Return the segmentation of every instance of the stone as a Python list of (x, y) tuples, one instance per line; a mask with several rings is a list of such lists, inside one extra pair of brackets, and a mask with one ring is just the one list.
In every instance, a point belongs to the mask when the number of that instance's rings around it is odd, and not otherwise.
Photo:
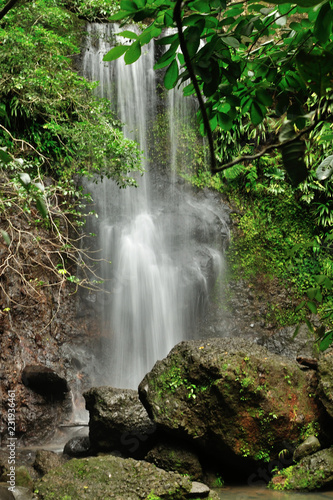
[(8, 486), (5, 482), (4, 484), (0, 484), (0, 499), (3, 500), (15, 500), (15, 498), (12, 492), (8, 490)]
[(63, 453), (71, 457), (75, 457), (79, 458), (88, 456), (90, 452), (90, 440), (88, 436), (77, 436), (70, 439), (65, 445)]
[(157, 444), (153, 449), (149, 451), (145, 458), (149, 462), (155, 464), (156, 466), (168, 471), (173, 471), (182, 474), (187, 474), (191, 480), (197, 480), (202, 478), (203, 474), (202, 468), (198, 456), (189, 446), (186, 442), (176, 444), (169, 440), (168, 442), (164, 441)]
[(273, 477), (269, 486), (274, 489), (283, 490), (299, 490), (314, 491), (326, 488), (333, 484), (333, 448), (325, 449), (304, 458), (297, 464), (281, 471), (277, 475)]
[(297, 447), (295, 451), (293, 456), (293, 460), (297, 462), (306, 456), (310, 455), (320, 450), (321, 446), (320, 442), (316, 436), (309, 436), (306, 440)]
[(96, 500), (114, 499), (121, 500), (142, 500), (150, 495), (175, 500), (184, 500), (191, 490), (192, 485), (189, 479), (173, 472), (166, 472), (145, 461), (137, 461), (131, 458), (126, 459), (109, 455), (101, 457), (92, 457), (80, 459), (72, 459), (62, 466), (52, 470), (37, 483), (38, 499), (53, 498), (60, 499), (70, 495), (71, 500), (82, 500), (82, 498), (90, 498)]
[(86, 408), (89, 412), (89, 436), (92, 450), (97, 451), (117, 451), (127, 456), (131, 456), (137, 458), (143, 458), (152, 445), (156, 428), (155, 424), (151, 421), (145, 409), (139, 399), (136, 391), (128, 389), (118, 389), (110, 387), (101, 387), (97, 388), (92, 388), (83, 394), (86, 401)]
[(264, 337), (257, 342), (267, 348), (270, 352), (287, 357), (291, 359), (295, 359), (298, 357), (307, 357), (311, 359), (317, 357), (317, 354), (315, 346), (315, 339), (314, 334), (310, 332), (306, 324), (302, 324), (299, 329), (297, 336), (293, 337), (297, 326), (291, 326), (280, 329), (272, 335), (268, 337)]
[(202, 483), (198, 482), (192, 482), (192, 486), (189, 496), (188, 494), (188, 498), (206, 498), (208, 497), (210, 492), (210, 488), (206, 485)]
[(36, 471), (41, 475), (45, 475), (51, 470), (65, 463), (67, 459), (63, 457), (63, 456), (51, 451), (47, 450), (37, 450), (35, 460), (33, 466)]
[(52, 369), (42, 365), (27, 365), (22, 372), (22, 381), (25, 386), (48, 399), (61, 400), (65, 399), (66, 395), (70, 390), (66, 380), (60, 376)]
[(176, 345), (165, 359), (157, 362), (139, 385), (139, 395), (151, 418), (156, 424), (160, 432), (166, 432), (174, 438), (186, 439), (199, 449), (219, 459), (225, 477), (225, 471), (242, 470), (242, 474), (247, 474), (254, 461), (269, 461), (277, 458), (279, 452), (287, 447), (286, 442), (291, 448), (299, 444), (305, 429), (320, 418), (321, 412), (314, 399), (308, 396), (313, 391), (309, 387), (314, 371), (302, 372), (295, 361), (271, 353), (265, 348), (245, 339), (223, 339), (219, 338), (202, 341), (186, 341)]

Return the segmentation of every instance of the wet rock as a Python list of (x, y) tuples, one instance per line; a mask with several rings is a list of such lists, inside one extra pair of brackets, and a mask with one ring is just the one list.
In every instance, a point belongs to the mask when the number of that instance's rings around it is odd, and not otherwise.
[(127, 389), (117, 389), (110, 387), (101, 387), (97, 388), (93, 388), (83, 394), (86, 401), (86, 408), (89, 412), (90, 417), (89, 422), (89, 436), (92, 450), (97, 451), (118, 451), (127, 456), (139, 457), (143, 457), (151, 446), (153, 441), (156, 427), (154, 423), (150, 420), (146, 411), (139, 399), (136, 391)]
[(71, 457), (75, 457), (79, 458), (88, 456), (90, 452), (90, 440), (88, 436), (78, 436), (70, 439), (66, 444), (63, 453)]
[(320, 357), (318, 363), (318, 377), (319, 381), (318, 390), (318, 394), (320, 399), (324, 405), (329, 415), (333, 418), (333, 347), (323, 352)]
[[(15, 487), (15, 489), (14, 496), (15, 500), (35, 500), (36, 498), (33, 493), (32, 491), (27, 488), (23, 487)], [(2, 497), (0, 497), (1, 499), (2, 500)]]
[(309, 374), (300, 370), (296, 362), (271, 353), (264, 348), (250, 341), (239, 339), (212, 339), (205, 341), (189, 341), (178, 344), (164, 360), (157, 362), (151, 372), (146, 375), (139, 387), (139, 395), (150, 416), (160, 429), (175, 437), (185, 438), (200, 449), (218, 457), (224, 469), (234, 470), (241, 465), (240, 470), (246, 473), (251, 461), (267, 460), (276, 458), (279, 452), (286, 447), (286, 441), (292, 446), (298, 443), (307, 425), (317, 420), (321, 414), (314, 399), (309, 397)]
[(304, 458), (297, 464), (281, 471), (275, 476), (273, 478), (270, 484), (271, 488), (282, 490), (306, 490), (311, 491), (325, 488), (333, 484), (333, 448), (325, 449)]
[(96, 500), (104, 500), (108, 498), (116, 498), (120, 500), (141, 500), (153, 494), (159, 497), (180, 500), (187, 498), (192, 486), (189, 479), (173, 472), (167, 472), (157, 468), (153, 465), (143, 461), (137, 461), (131, 458), (125, 459), (109, 455), (101, 457), (93, 457), (71, 460), (64, 465), (51, 471), (38, 482), (36, 487), (39, 499), (50, 498), (52, 493), (57, 500), (70, 494), (71, 500), (80, 500), (87, 497)]
[(293, 456), (293, 460), (297, 462), (306, 456), (310, 455), (320, 450), (321, 446), (321, 445), (317, 437), (313, 436), (309, 436), (306, 440), (297, 447), (295, 451)]
[(170, 442), (163, 442), (154, 447), (146, 456), (145, 460), (156, 465), (156, 466), (168, 471), (173, 471), (182, 474), (186, 474), (193, 480), (202, 479), (203, 474), (201, 465), (197, 455), (188, 445), (187, 443), (178, 444)]
[(65, 463), (66, 459), (62, 456), (54, 452), (46, 450), (37, 450), (35, 460), (33, 466), (36, 471), (41, 475), (45, 475), (51, 470)]
[(52, 369), (42, 365), (27, 365), (22, 372), (22, 382), (27, 387), (48, 399), (61, 400), (65, 399), (66, 395), (70, 390), (66, 380), (55, 372)]

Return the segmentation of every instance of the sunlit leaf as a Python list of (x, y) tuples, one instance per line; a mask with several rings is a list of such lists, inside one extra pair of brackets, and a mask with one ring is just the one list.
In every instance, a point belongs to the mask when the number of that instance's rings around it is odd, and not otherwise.
[(131, 31), (125, 30), (125, 31), (118, 33), (117, 32), (117, 36), (120, 36), (125, 38), (137, 40), (138, 39), (138, 35), (135, 33)]
[(178, 64), (175, 58), (167, 69), (164, 78), (164, 86), (168, 89), (172, 89), (176, 85), (178, 77), (179, 72), (178, 71)]
[(124, 57), (124, 60), (126, 64), (131, 64), (135, 62), (141, 55), (141, 47), (139, 39), (130, 46), (126, 53)]
[(129, 46), (125, 45), (118, 45), (110, 50), (103, 58), (103, 61), (111, 61), (117, 59), (123, 55), (129, 48)]

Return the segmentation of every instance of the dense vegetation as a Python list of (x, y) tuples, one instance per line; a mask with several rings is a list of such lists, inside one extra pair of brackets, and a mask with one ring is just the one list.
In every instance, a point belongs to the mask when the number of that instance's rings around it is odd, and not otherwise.
[[(0, 21), (0, 142), (1, 194), (0, 205), (2, 242), (6, 242), (8, 254), (0, 266), (3, 276), (11, 272), (17, 273), (28, 296), (38, 296), (38, 286), (60, 284), (67, 280), (91, 287), (96, 285), (99, 280), (92, 275), (91, 258), (81, 259), (83, 227), (87, 213), (86, 204), (90, 195), (84, 195), (79, 180), (83, 177), (112, 177), (120, 187), (136, 184), (131, 172), (140, 169), (140, 153), (135, 143), (124, 138), (119, 124), (112, 115), (109, 102), (96, 98), (93, 91), (97, 84), (88, 82), (75, 70), (77, 58), (84, 39), (84, 22), (66, 8), (62, 2), (50, 0), (38, 0), (34, 2), (17, 3)], [(29, 250), (35, 246), (39, 247), (39, 255), (28, 262), (21, 244), (22, 239)], [(43, 267), (47, 276), (35, 283), (31, 279), (32, 267)], [(7, 300), (7, 308), (11, 307), (11, 300), (2, 281), (2, 291)], [(81, 269), (80, 280), (76, 275), (78, 265)]]

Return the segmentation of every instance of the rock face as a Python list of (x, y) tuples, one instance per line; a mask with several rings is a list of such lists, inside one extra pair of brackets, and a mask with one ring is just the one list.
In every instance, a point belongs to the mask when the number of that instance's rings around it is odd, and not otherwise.
[(270, 484), (273, 489), (286, 490), (307, 490), (309, 491), (316, 490), (331, 486), (333, 483), (333, 448), (322, 450), (310, 456), (303, 458), (299, 463), (284, 470), (274, 476)]
[(330, 416), (333, 417), (333, 348), (328, 349), (328, 350), (321, 354), (318, 364), (318, 379), (319, 377), (318, 393), (321, 400)]
[(133, 390), (118, 389), (109, 387), (101, 387), (97, 388), (93, 388), (83, 394), (86, 401), (86, 408), (89, 412), (90, 416), (89, 423), (89, 436), (92, 449), (96, 451), (118, 451), (127, 456), (143, 457), (146, 453), (151, 444), (156, 428), (155, 424), (151, 421), (145, 409), (139, 400), (137, 392)]
[(177, 345), (164, 360), (157, 362), (151, 372), (144, 378), (139, 387), (139, 395), (150, 416), (157, 426), (172, 435), (186, 438), (202, 449), (209, 449), (210, 453), (216, 455), (225, 467), (239, 465), (239, 459), (266, 460), (276, 458), (278, 453), (288, 444), (291, 448), (300, 442), (302, 434), (308, 425), (319, 418), (320, 412), (314, 399), (307, 396), (315, 389), (310, 387), (314, 373), (308, 374), (300, 370), (297, 363), (286, 358), (269, 353), (266, 349), (251, 342), (239, 339), (212, 339), (203, 342), (197, 341), (183, 342)]
[(163, 471), (148, 463), (112, 456), (104, 456), (70, 460), (63, 466), (53, 470), (43, 477), (37, 485), (38, 498), (44, 500), (65, 498), (66, 494), (72, 500), (80, 500), (84, 498), (90, 498), (96, 500), (114, 499), (121, 500), (142, 500), (153, 494), (167, 500), (183, 500), (191, 490), (192, 485), (188, 478), (183, 477), (175, 473)]

